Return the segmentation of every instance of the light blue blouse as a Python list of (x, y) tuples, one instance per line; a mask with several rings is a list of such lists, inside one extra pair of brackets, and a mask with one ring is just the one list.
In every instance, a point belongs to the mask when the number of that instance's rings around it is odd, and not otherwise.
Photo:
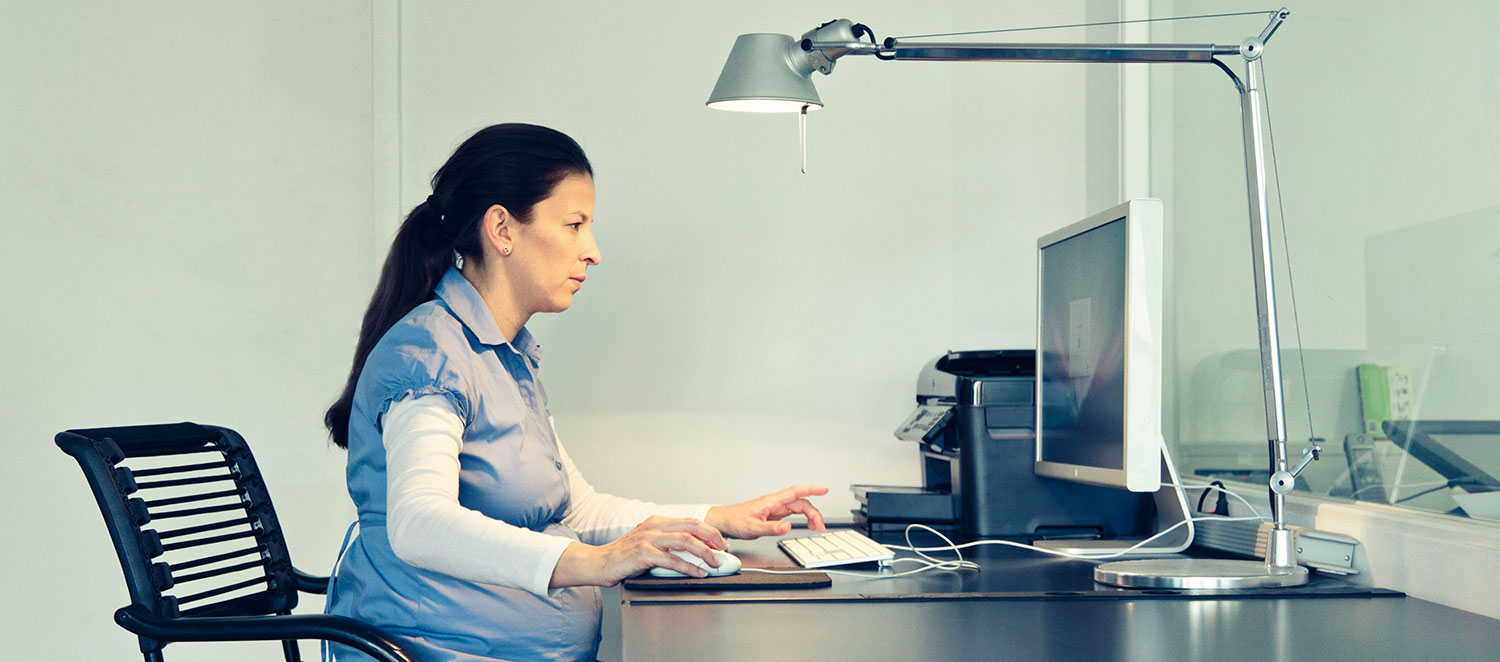
[[(365, 362), (355, 390), (349, 430), (347, 484), (358, 512), (359, 534), (347, 546), (329, 592), (326, 611), (370, 622), (403, 639), (423, 662), (470, 660), (593, 660), (598, 650), (601, 603), (597, 587), (556, 589), (544, 597), (523, 590), (467, 581), (404, 563), (390, 550), (386, 529), (386, 470), (380, 418), (393, 403), (408, 397), (441, 395), (450, 401), (464, 423), (459, 482), (459, 504), (518, 527), (577, 541), (578, 535), (560, 522), (569, 506), (569, 483), (549, 418), (546, 395), (536, 374), (542, 352), (524, 327), (512, 342), (504, 338), (481, 296), (457, 269), (448, 269), (436, 290), (436, 297), (413, 310), (382, 337)], [(356, 651), (333, 644), (332, 650), (340, 662), (369, 659)]]

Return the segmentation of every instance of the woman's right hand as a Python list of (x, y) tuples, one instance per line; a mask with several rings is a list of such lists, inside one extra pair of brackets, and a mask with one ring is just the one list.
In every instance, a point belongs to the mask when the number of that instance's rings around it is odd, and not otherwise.
[(675, 551), (684, 551), (704, 559), (710, 567), (718, 564), (712, 551), (727, 549), (727, 544), (719, 531), (697, 519), (652, 516), (615, 541), (598, 546), (572, 542), (560, 556), (549, 584), (551, 588), (574, 586), (613, 586), (621, 581), (654, 567), (665, 567), (693, 577), (707, 576), (705, 571), (671, 553)]

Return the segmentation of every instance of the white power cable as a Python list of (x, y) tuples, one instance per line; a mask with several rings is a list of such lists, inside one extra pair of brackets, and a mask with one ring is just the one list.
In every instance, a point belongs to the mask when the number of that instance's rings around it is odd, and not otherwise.
[(942, 539), (949, 545), (925, 549), (932, 550), (951, 550), (958, 554), (958, 559), (954, 560), (937, 559), (924, 554), (922, 549), (909, 546), (904, 547), (887, 545), (888, 548), (914, 551), (921, 559), (893, 559), (890, 563), (920, 563), (922, 567), (907, 571), (885, 574), (873, 574), (868, 572), (844, 571), (821, 569), (778, 570), (752, 568), (742, 568), (739, 572), (754, 572), (766, 574), (797, 574), (820, 573), (843, 575), (867, 580), (872, 579), (885, 579), (911, 575), (932, 570), (955, 570), (966, 569), (979, 570), (979, 564), (964, 560), (958, 546), (940, 532), (924, 525), (912, 524), (905, 529), (906, 542), (910, 545), (912, 529), (918, 528), (928, 531)]
[[(1079, 560), (1105, 560), (1124, 556), (1191, 522), (1212, 521), (1226, 522), (1237, 521), (1269, 521), (1244, 497), (1224, 487), (1209, 484), (1163, 483), (1164, 487), (1217, 490), (1236, 498), (1256, 515), (1248, 517), (1188, 517), (1123, 550), (1097, 554), (1081, 554), (1039, 547), (1029, 544), (1003, 540), (984, 540), (961, 544), (957, 544), (937, 530), (921, 524), (909, 524), (904, 531), (907, 546), (885, 545), (888, 549), (914, 552), (920, 559), (896, 559), (890, 562), (920, 563), (922, 567), (897, 573), (882, 574), (866, 572), (819, 569), (777, 570), (754, 568), (742, 568), (740, 572), (754, 572), (766, 574), (798, 574), (819, 573), (843, 575), (867, 580), (892, 578), (911, 575), (932, 570), (957, 570), (966, 569), (979, 570), (979, 565), (962, 557), (962, 549), (983, 545), (1004, 545)], [(942, 539), (947, 545), (928, 547), (912, 546), (911, 534), (914, 529), (926, 530)], [(943, 552), (952, 551), (959, 556), (954, 560), (943, 560), (929, 556), (924, 552)]]

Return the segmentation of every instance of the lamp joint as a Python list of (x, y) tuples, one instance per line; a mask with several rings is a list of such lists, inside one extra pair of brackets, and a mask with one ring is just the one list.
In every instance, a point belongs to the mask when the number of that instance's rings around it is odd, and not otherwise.
[(1263, 41), (1257, 37), (1248, 37), (1241, 43), (1239, 51), (1241, 56), (1250, 61), (1259, 59), (1263, 54), (1265, 46)]

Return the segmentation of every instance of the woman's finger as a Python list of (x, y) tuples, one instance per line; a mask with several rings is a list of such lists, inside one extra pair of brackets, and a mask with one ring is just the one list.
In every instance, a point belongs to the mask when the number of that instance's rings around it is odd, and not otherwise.
[(685, 575), (699, 578), (707, 576), (707, 571), (674, 554), (657, 549), (658, 554), (650, 560), (653, 567), (661, 567), (674, 570)]
[(694, 536), (715, 549), (727, 549), (727, 544), (721, 532), (698, 519), (684, 518), (685, 519), (674, 520), (662, 528), (663, 531), (674, 532), (685, 532)]
[(798, 499), (785, 505), (789, 512), (803, 514), (807, 519), (809, 528), (818, 531), (822, 531), (826, 530), (821, 512), (806, 499)]
[(682, 551), (701, 558), (712, 567), (717, 567), (719, 563), (717, 558), (711, 549), (700, 539), (690, 534), (684, 533), (669, 534), (657, 542), (660, 548), (669, 552), (674, 551)]
[(826, 495), (829, 491), (827, 487), (808, 485), (797, 485), (785, 489), (777, 493), (777, 496), (782, 497), (782, 501), (789, 501), (795, 499), (811, 496), (821, 496)]

